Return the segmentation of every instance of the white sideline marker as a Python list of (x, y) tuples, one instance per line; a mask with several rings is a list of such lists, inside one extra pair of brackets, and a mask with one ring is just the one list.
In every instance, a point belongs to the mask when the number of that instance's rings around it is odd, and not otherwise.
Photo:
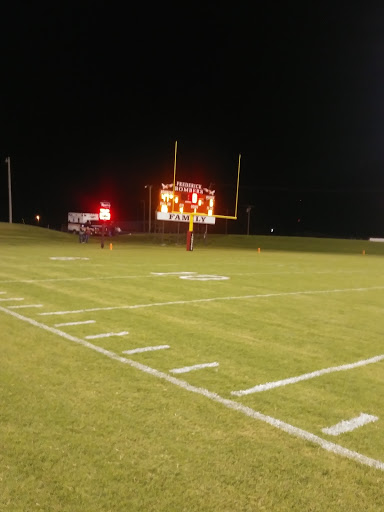
[(254, 386), (251, 388), (243, 390), (230, 392), (234, 396), (241, 396), (264, 391), (283, 386), (318, 377), (323, 375), (341, 371), (344, 371), (382, 361), (384, 358), (384, 354), (367, 359), (358, 361), (357, 362), (338, 366), (326, 368), (298, 376)]
[(179, 368), (168, 370), (172, 373), (177, 374), (186, 373), (192, 371), (210, 367), (215, 367), (219, 366), (219, 363), (215, 362), (211, 363), (209, 363), (199, 364), (191, 366), (180, 368)]
[(155, 351), (165, 349), (167, 349), (171, 347), (168, 345), (160, 345), (156, 346), (151, 346), (140, 348), (133, 349), (121, 352), (124, 354), (132, 354), (146, 352), (151, 351)]
[(20, 298), (16, 297), (17, 298), (0, 298), (1, 303), (2, 302), (7, 301), (20, 301), (24, 300), (24, 298)]
[(28, 305), (14, 305), (8, 306), (8, 308), (13, 309), (30, 308), (39, 308), (44, 306), (41, 304), (30, 304)]
[(103, 333), (95, 335), (90, 335), (85, 337), (85, 339), (94, 339), (110, 337), (115, 336), (123, 336), (129, 334), (129, 332), (127, 331), (120, 331), (122, 332), (114, 333), (113, 332), (107, 333)]
[(133, 360), (122, 357), (115, 353), (59, 330), (0, 306), (0, 311), (36, 327), (83, 346), (116, 361), (136, 369), (157, 378), (173, 384), (184, 390), (207, 398), (229, 409), (243, 414), (255, 420), (261, 421), (275, 428), (285, 432), (295, 437), (312, 443), (331, 453), (341, 456), (372, 468), (384, 471), (384, 462), (364, 455), (322, 438), (312, 433), (299, 428), (273, 417), (264, 414), (235, 401), (224, 398), (217, 394), (206, 389), (194, 386), (184, 381), (170, 375), (147, 366)]
[(346, 432), (350, 432), (360, 427), (373, 422), (377, 421), (379, 418), (375, 416), (363, 413), (362, 413), (357, 417), (353, 418), (349, 420), (344, 420), (331, 427), (326, 428), (322, 429), (322, 432), (329, 435), (336, 436)]
[(95, 320), (85, 320), (87, 321), (70, 322), (54, 324), (55, 327), (66, 326), (80, 325), (87, 324), (92, 324), (96, 322)]

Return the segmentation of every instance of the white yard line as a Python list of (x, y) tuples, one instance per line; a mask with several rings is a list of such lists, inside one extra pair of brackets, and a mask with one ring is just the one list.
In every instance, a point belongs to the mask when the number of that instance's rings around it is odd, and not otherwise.
[(198, 272), (194, 272), (183, 271), (179, 272), (151, 272), (152, 275), (158, 276), (162, 276), (177, 275), (175, 276), (184, 275), (188, 275), (195, 274)]
[(224, 398), (215, 393), (203, 388), (195, 387), (184, 381), (172, 376), (132, 360), (122, 357), (117, 354), (83, 340), (19, 314), (16, 312), (0, 306), (0, 311), (5, 313), (46, 331), (86, 347), (114, 360), (173, 384), (185, 390), (205, 397), (230, 409), (234, 410), (254, 419), (261, 421), (300, 439), (310, 442), (319, 446), (327, 451), (355, 461), (361, 464), (384, 471), (384, 462), (363, 455), (326, 440), (309, 432), (293, 426), (280, 420), (261, 413), (243, 405), (235, 401)]
[(31, 308), (39, 308), (44, 306), (41, 304), (29, 304), (27, 305), (14, 305), (8, 306), (8, 308), (13, 309)]
[(215, 367), (219, 366), (219, 363), (215, 362), (211, 363), (196, 364), (196, 365), (179, 368), (177, 368), (169, 370), (171, 373), (178, 374), (184, 373), (210, 367)]
[(117, 276), (100, 276), (92, 277), (60, 278), (33, 279), (23, 280), (1, 280), (0, 283), (3, 284), (15, 284), (19, 283), (26, 284), (31, 284), (43, 282), (72, 281), (89, 281), (93, 280), (98, 281), (96, 280), (123, 279), (148, 278), (152, 278), (155, 276), (149, 275), (128, 275), (124, 276), (121, 275)]
[(0, 294), (5, 294), (8, 292), (2, 291), (0, 291)]
[(230, 392), (234, 396), (241, 396), (264, 391), (279, 387), (297, 383), (298, 382), (322, 376), (322, 375), (337, 372), (344, 371), (379, 362), (384, 359), (384, 354), (378, 355), (368, 359), (358, 361), (353, 363), (336, 366), (323, 369), (293, 377), (254, 386), (254, 387), (243, 390)]
[(329, 270), (323, 271), (301, 271), (290, 270), (286, 271), (279, 271), (257, 272), (244, 272), (246, 273), (229, 272), (228, 274), (232, 276), (237, 276), (268, 275), (295, 274), (346, 274), (361, 273), (365, 272), (362, 270), (347, 270), (333, 271)]
[[(193, 274), (198, 272), (172, 272), (168, 273), (164, 272), (154, 272), (144, 275), (129, 275), (107, 276), (72, 277), (36, 279), (16, 280), (0, 280), (0, 284), (17, 284), (15, 283), (31, 284), (43, 282), (52, 282), (75, 281), (109, 280), (120, 279), (152, 278), (159, 276), (189, 274)], [(348, 271), (311, 271), (279, 271), (263, 272), (241, 273), (234, 273), (230, 272), (229, 275), (237, 276), (258, 275), (303, 274), (328, 274), (351, 273), (362, 273), (363, 271), (354, 270)]]
[(92, 324), (96, 322), (95, 320), (85, 320), (87, 321), (69, 322), (55, 324), (54, 323), (55, 327), (68, 326), (81, 325), (88, 324)]
[(151, 346), (133, 349), (121, 352), (124, 354), (133, 354), (146, 352), (151, 351), (155, 351), (165, 349), (167, 349), (171, 347), (168, 345), (159, 345), (157, 346)]
[(89, 260), (91, 258), (85, 257), (69, 257), (63, 256), (65, 257), (51, 257), (49, 258), (50, 260), (65, 261), (85, 260)]
[(74, 314), (87, 312), (104, 311), (127, 309), (136, 309), (154, 307), (200, 303), (205, 303), (219, 301), (244, 300), (251, 299), (259, 299), (280, 297), (289, 296), (310, 295), (353, 292), (361, 292), (375, 290), (383, 290), (384, 286), (376, 286), (372, 287), (320, 290), (313, 290), (289, 292), (283, 292), (264, 294), (259, 294), (239, 296), (228, 296), (207, 298), (164, 302), (158, 302), (146, 304), (128, 305), (114, 306), (62, 311), (49, 312), (39, 313), (43, 316), (56, 315)]
[(0, 298), (1, 303), (2, 302), (11, 301), (22, 301), (25, 299), (23, 298), (15, 297), (17, 298), (12, 297), (10, 298)]
[(339, 435), (343, 433), (350, 432), (360, 427), (373, 422), (377, 421), (379, 418), (375, 416), (363, 413), (362, 413), (357, 417), (353, 418), (349, 420), (344, 420), (335, 425), (331, 427), (325, 428), (322, 429), (322, 432), (329, 435), (335, 436)]
[(93, 335), (85, 336), (86, 339), (95, 339), (111, 337), (118, 336), (123, 336), (129, 334), (129, 332), (127, 331), (121, 331), (123, 332), (118, 332), (116, 333), (112, 332), (106, 333), (102, 333), (95, 335)]

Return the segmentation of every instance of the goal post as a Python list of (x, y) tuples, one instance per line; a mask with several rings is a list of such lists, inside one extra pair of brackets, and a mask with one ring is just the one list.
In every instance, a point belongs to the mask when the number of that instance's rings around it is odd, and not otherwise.
[[(238, 201), (239, 189), (240, 171), (241, 157), (240, 153), (238, 158), (237, 177), (236, 189), (235, 204), (235, 210), (234, 215), (224, 215), (213, 213), (212, 212), (211, 217), (230, 220), (237, 220)], [(186, 251), (193, 251), (193, 230), (194, 220), (195, 216), (199, 215), (196, 210), (189, 213), (189, 229), (187, 233)], [(174, 169), (172, 195), (172, 214), (179, 214), (180, 212), (175, 211), (175, 204), (176, 182), (177, 155), (177, 141), (175, 141), (174, 160)]]
[(187, 242), (187, 251), (193, 251), (193, 238), (194, 224), (215, 225), (216, 218), (230, 220), (237, 220), (240, 173), (241, 153), (238, 158), (234, 215), (228, 215), (228, 209), (225, 215), (220, 213), (216, 213), (216, 195), (211, 182), (207, 187), (201, 183), (197, 183), (177, 180), (177, 141), (175, 141), (173, 175), (173, 183), (162, 183), (156, 217), (160, 221), (169, 221), (181, 223), (188, 223)]

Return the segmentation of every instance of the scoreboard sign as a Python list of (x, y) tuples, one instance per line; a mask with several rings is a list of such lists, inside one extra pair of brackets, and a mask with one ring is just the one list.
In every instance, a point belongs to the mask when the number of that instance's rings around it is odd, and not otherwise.
[(215, 191), (205, 187), (200, 184), (186, 182), (176, 181), (173, 193), (173, 184), (162, 184), (158, 209), (156, 213), (158, 220), (164, 220), (176, 222), (190, 222), (190, 213), (193, 213), (194, 223), (215, 224), (214, 210), (215, 204)]
[[(188, 214), (169, 213), (157, 212), (157, 220), (161, 220), (179, 222), (190, 222), (190, 215)], [(215, 217), (209, 216), (198, 215), (194, 215), (193, 223), (202, 224), (208, 224), (212, 225), (215, 224)]]
[(111, 219), (111, 207), (110, 202), (105, 201), (101, 201), (100, 204), (99, 213), (99, 217), (100, 221), (110, 221)]

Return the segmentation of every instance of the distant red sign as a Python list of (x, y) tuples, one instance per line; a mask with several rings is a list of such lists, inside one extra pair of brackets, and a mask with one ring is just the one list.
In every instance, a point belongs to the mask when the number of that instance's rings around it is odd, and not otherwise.
[(111, 220), (111, 213), (110, 208), (102, 207), (100, 207), (99, 215), (99, 219), (104, 221), (108, 221)]

